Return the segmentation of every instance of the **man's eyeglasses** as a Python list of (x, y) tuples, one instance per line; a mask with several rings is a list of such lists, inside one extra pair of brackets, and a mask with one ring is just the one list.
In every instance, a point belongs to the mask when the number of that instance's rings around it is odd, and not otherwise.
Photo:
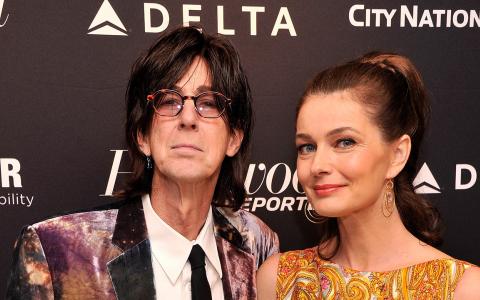
[(221, 116), (224, 112), (227, 106), (231, 103), (231, 99), (218, 92), (210, 91), (203, 92), (195, 96), (184, 96), (175, 90), (167, 89), (161, 89), (147, 96), (147, 101), (151, 102), (156, 113), (162, 116), (177, 116), (182, 111), (184, 104), (187, 99), (191, 99), (194, 103), (195, 109), (200, 116), (206, 118), (216, 118)]

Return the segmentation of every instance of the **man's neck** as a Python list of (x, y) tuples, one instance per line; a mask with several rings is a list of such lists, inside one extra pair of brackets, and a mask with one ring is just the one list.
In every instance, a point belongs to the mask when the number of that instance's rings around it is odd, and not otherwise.
[(192, 240), (196, 239), (207, 217), (211, 204), (215, 186), (207, 182), (197, 183), (176, 183), (160, 181), (155, 182), (154, 179), (150, 196), (153, 209), (160, 218), (175, 230), (186, 238)]

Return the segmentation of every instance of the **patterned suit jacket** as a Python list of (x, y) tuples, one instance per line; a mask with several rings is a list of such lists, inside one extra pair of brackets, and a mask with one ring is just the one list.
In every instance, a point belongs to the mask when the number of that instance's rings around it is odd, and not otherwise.
[[(7, 290), (7, 299), (143, 299), (156, 299), (151, 256), (151, 251), (145, 221), (141, 199), (134, 198), (90, 211), (75, 213), (49, 219), (24, 228), (15, 246), (14, 259)], [(269, 256), (279, 251), (278, 237), (270, 228), (252, 214), (242, 210), (236, 212), (223, 208), (213, 208), (216, 241), (223, 272), (222, 279), (225, 299), (256, 299), (255, 272), (259, 265)]]

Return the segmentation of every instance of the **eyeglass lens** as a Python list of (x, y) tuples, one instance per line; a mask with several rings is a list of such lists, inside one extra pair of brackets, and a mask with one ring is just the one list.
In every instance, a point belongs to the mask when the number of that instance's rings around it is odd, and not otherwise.
[[(206, 92), (194, 97), (189, 97), (196, 99), (194, 102), (197, 111), (202, 117), (211, 118), (219, 117), (224, 111), (227, 99), (220, 94), (212, 92)], [(155, 96), (153, 103), (157, 113), (163, 116), (176, 116), (182, 108), (183, 104), (182, 96), (172, 91), (159, 91)]]

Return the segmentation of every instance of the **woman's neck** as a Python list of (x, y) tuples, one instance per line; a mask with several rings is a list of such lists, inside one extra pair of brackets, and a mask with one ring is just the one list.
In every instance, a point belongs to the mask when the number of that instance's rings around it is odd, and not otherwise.
[[(420, 243), (418, 239), (409, 232), (402, 223), (399, 213), (396, 209), (390, 217), (385, 217), (377, 207), (357, 213), (344, 218), (339, 218), (338, 222), (340, 237), (340, 246), (337, 253), (332, 259), (335, 263), (360, 271), (388, 271), (420, 262), (428, 254), (421, 252), (425, 249), (425, 244)], [(421, 256), (412, 255), (412, 253), (421, 254)]]

